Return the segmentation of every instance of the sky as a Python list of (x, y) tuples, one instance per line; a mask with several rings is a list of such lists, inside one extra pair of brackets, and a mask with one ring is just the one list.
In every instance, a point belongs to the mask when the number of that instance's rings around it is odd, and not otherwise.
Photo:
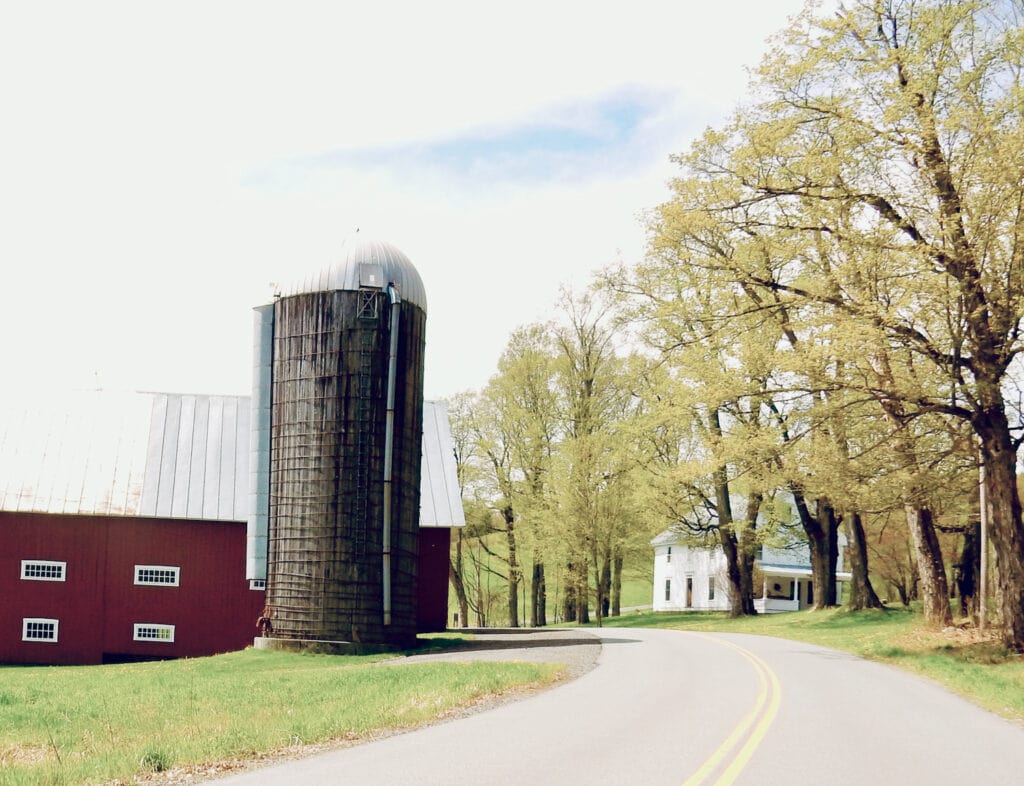
[(669, 157), (736, 108), (771, 36), (802, 6), (802, 0), (704, 0), (481, 3), (477, 2), (95, 2), (5, 3), (0, 10), (0, 328), (4, 390), (101, 389), (248, 394), (251, 377), (252, 307), (269, 301), (273, 284), (297, 280), (331, 262), (354, 230), (395, 244), (412, 259), (428, 291), (425, 395), (435, 398), (485, 386), (513, 329), (552, 317), (561, 286), (583, 289), (600, 267), (640, 259), (645, 241), (641, 215), (670, 197), (666, 182), (676, 173)]

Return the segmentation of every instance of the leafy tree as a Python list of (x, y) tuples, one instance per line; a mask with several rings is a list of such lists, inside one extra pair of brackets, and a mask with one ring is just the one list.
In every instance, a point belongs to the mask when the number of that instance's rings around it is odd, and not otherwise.
[(561, 415), (556, 484), (553, 490), (563, 542), (571, 569), (567, 571), (577, 621), (586, 621), (589, 607), (587, 565), (592, 572), (598, 625), (613, 607), (612, 588), (619, 585), (623, 550), (633, 520), (632, 494), (633, 446), (624, 436), (635, 406), (623, 361), (616, 355), (608, 306), (590, 294), (577, 295), (564, 290), (560, 302), (563, 320), (552, 327), (557, 374), (555, 379)]
[[(477, 531), (483, 534), (476, 545), (486, 553), (488, 566), (502, 565), (501, 578), (506, 582), (508, 625), (520, 626), (519, 590), (524, 584), (523, 565), (524, 544), (532, 558), (530, 622), (535, 625), (546, 624), (545, 572), (543, 558), (546, 526), (545, 493), (554, 436), (554, 406), (550, 380), (553, 375), (550, 339), (546, 326), (532, 325), (514, 332), (499, 362), (499, 369), (482, 392), (459, 397), (452, 409), (453, 437), (464, 461), (460, 465), (460, 482), (472, 486), (474, 499), (497, 514), (496, 518), (488, 517), (489, 527)], [(491, 536), (499, 532), (504, 537), (501, 548), (496, 547)]]
[[(879, 368), (878, 346), (890, 357), (900, 356), (902, 373), (836, 379), (888, 406), (897, 424), (934, 414), (969, 422), (981, 445), (991, 503), (991, 534), (998, 570), (997, 597), (1008, 647), (1024, 650), (1024, 530), (1016, 481), (1017, 426), (1005, 396), (1009, 373), (1020, 348), (1020, 320), (1024, 310), (1024, 121), (1024, 38), (1017, 5), (1003, 0), (860, 0), (820, 19), (808, 10), (779, 40), (758, 75), (753, 106), (745, 107), (725, 130), (709, 132), (691, 154), (678, 159), (688, 173), (676, 209), (698, 220), (726, 227), (731, 238), (746, 237), (744, 253), (729, 256), (736, 285), (761, 294), (767, 311), (803, 314), (802, 320), (847, 327), (841, 357), (862, 369)], [(921, 493), (912, 481), (907, 489), (909, 509), (923, 513)], [(912, 446), (903, 458), (913, 467)]]

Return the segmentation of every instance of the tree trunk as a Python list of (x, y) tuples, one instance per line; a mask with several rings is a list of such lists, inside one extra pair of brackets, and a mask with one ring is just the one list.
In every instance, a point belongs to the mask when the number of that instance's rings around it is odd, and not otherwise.
[(601, 572), (601, 588), (600, 592), (601, 598), (601, 616), (605, 618), (609, 616), (610, 607), (611, 603), (610, 599), (612, 580), (612, 559), (610, 553), (604, 556)]
[[(579, 624), (587, 624), (590, 622), (589, 607), (589, 588), (586, 568), (576, 572), (574, 577), (575, 581), (574, 591), (576, 603), (576, 622)], [(587, 565), (585, 559), (583, 565)]]
[(931, 510), (925, 506), (905, 505), (905, 514), (914, 547), (919, 574), (919, 586), (922, 596), (925, 618), (930, 624), (940, 627), (949, 626), (952, 622), (949, 600), (949, 590), (943, 558), (935, 529)]
[(520, 572), (517, 560), (514, 515), (511, 506), (506, 506), (503, 510), (503, 516), (505, 521), (508, 550), (508, 562), (509, 566), (508, 577), (508, 623), (511, 628), (519, 628), (518, 599), (518, 594), (520, 579)]
[[(753, 603), (752, 582), (752, 551), (749, 562), (743, 558), (741, 545), (736, 535), (733, 515), (729, 493), (729, 483), (727, 469), (723, 464), (714, 471), (715, 502), (719, 540), (725, 556), (727, 577), (729, 584), (728, 596), (730, 605), (729, 617), (737, 617), (756, 613)], [(711, 429), (717, 440), (721, 437), (722, 431), (719, 411), (712, 410), (710, 418)], [(749, 525), (756, 523), (756, 509)]]
[(719, 538), (725, 557), (728, 586), (729, 617), (740, 617), (748, 613), (746, 608), (745, 597), (746, 592), (743, 581), (739, 555), (740, 549), (732, 530), (719, 526), (718, 532)]
[(472, 574), (475, 580), (474, 590), (473, 594), (475, 598), (475, 608), (473, 609), (477, 618), (477, 628), (486, 628), (487, 612), (481, 562), (476, 553), (471, 550), (470, 555), (473, 568)]
[(871, 583), (869, 575), (867, 541), (860, 513), (854, 513), (848, 517), (847, 534), (849, 547), (847, 552), (850, 564), (849, 568), (852, 575), (849, 609), (854, 610), (860, 610), (870, 608), (884, 608)]
[(565, 575), (563, 604), (562, 611), (562, 618), (563, 622), (575, 621), (577, 616), (576, 607), (576, 582), (574, 566), (570, 563), (567, 567)]
[(535, 561), (532, 567), (531, 598), (531, 619), (533, 627), (541, 627), (546, 626), (546, 587), (544, 567), (543, 563)]
[(450, 557), (449, 564), (449, 579), (457, 598), (459, 610), (459, 625), (464, 628), (469, 626), (469, 605), (463, 573), (463, 559), (462, 550), (463, 532), (459, 527), (456, 538), (456, 553), (454, 559)]
[(964, 532), (964, 540), (959, 560), (954, 566), (954, 573), (959, 601), (959, 611), (961, 616), (977, 620), (979, 608), (978, 581), (980, 574), (980, 522), (974, 522), (967, 527)]
[(817, 515), (811, 514), (802, 492), (798, 487), (791, 486), (791, 488), (802, 525), (807, 536), (810, 555), (814, 593), (812, 608), (816, 610), (836, 606), (836, 589), (835, 572), (838, 559), (838, 521), (834, 510), (826, 499), (820, 497), (817, 501)]
[(598, 628), (602, 627), (604, 612), (604, 588), (603, 561), (599, 558), (596, 547), (592, 550), (593, 568), (595, 587), (595, 607), (596, 621)]
[(900, 599), (902, 606), (907, 607), (910, 601), (906, 582), (894, 582), (894, 587)]
[[(926, 620), (931, 624), (943, 627), (952, 623), (949, 606), (949, 592), (943, 556), (938, 541), (930, 508), (925, 503), (925, 497), (920, 489), (922, 485), (916, 477), (920, 470), (915, 447), (906, 429), (906, 419), (903, 405), (893, 401), (882, 401), (881, 406), (894, 427), (894, 449), (904, 466), (913, 473), (904, 510), (913, 545), (920, 591), (923, 593), (923, 603)], [(893, 379), (886, 356), (886, 375), (888, 380)]]
[(996, 588), (996, 606), (1003, 625), (1003, 644), (1013, 651), (1024, 652), (1024, 529), (1021, 522), (1021, 504), (1016, 483), (1016, 456), (1004, 410), (1000, 406), (997, 410), (983, 412), (973, 424), (982, 441), (982, 457), (985, 467), (986, 488), (991, 514), (988, 529), (995, 558)]
[(611, 591), (611, 616), (616, 617), (620, 616), (621, 612), (621, 591), (623, 560), (622, 555), (616, 555), (613, 561), (613, 569)]
[(753, 575), (756, 556), (754, 543), (750, 542), (742, 542), (740, 553), (740, 566), (741, 588), (743, 600), (743, 614), (748, 615), (754, 615), (758, 614), (754, 601)]
[(477, 606), (476, 610), (477, 618), (477, 626), (481, 628), (486, 627), (487, 621), (484, 593), (482, 582), (481, 583), (479, 573), (477, 579)]

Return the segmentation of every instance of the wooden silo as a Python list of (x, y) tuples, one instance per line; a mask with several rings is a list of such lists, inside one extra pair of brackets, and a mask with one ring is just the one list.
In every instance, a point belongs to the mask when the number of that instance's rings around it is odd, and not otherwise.
[(417, 559), (425, 313), (425, 296), (419, 276), (406, 256), (389, 244), (364, 240), (350, 244), (342, 261), (281, 295), (274, 305), (270, 419), (270, 485), (268, 526), (267, 601), (272, 613), (272, 637), (277, 638), (404, 647), (416, 639)]

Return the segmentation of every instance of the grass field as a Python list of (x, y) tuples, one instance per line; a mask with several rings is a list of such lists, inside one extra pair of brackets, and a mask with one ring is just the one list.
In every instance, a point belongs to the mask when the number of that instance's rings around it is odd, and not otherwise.
[[(621, 589), (620, 603), (622, 608), (630, 608), (640, 606), (652, 606), (653, 586), (652, 571), (648, 565), (624, 570)], [(507, 624), (507, 597), (505, 593), (505, 585), (497, 579), (493, 579), (490, 605), (486, 616), (489, 627), (500, 627)], [(547, 616), (549, 624), (558, 624), (561, 612), (560, 604), (563, 589), (555, 579), (549, 579), (547, 589)], [(524, 618), (524, 611), (529, 604), (528, 587), (523, 585), (520, 601), (520, 625), (528, 624), (528, 620)], [(454, 592), (449, 588), (449, 609), (451, 613), (458, 609), (457, 599)], [(477, 615), (471, 611), (469, 615), (468, 627), (477, 627)], [(449, 624), (454, 621), (450, 617)]]
[(0, 668), (0, 783), (5, 786), (131, 782), (140, 775), (181, 767), (259, 757), (293, 747), (336, 740), (356, 740), (388, 730), (407, 728), (433, 720), (484, 697), (546, 684), (557, 678), (558, 666), (521, 663), (433, 663), (389, 665), (383, 656), (321, 656), (248, 650), (215, 657), (113, 666)]
[[(230, 769), (236, 761), (269, 757), (312, 744), (364, 739), (387, 730), (408, 728), (445, 716), (457, 708), (496, 694), (542, 686), (557, 680), (558, 666), (521, 663), (434, 663), (389, 665), (387, 656), (322, 656), (250, 650), (209, 658), (94, 667), (0, 667), (0, 785), (126, 783), (174, 768), (208, 774)], [(936, 680), (981, 705), (1017, 721), (1024, 721), (1024, 659), (967, 629), (933, 630), (924, 625), (920, 615), (904, 609), (853, 613), (837, 610), (768, 615), (734, 620), (718, 613), (673, 613), (631, 612), (606, 621), (606, 625), (749, 633), (795, 639), (828, 646), (892, 664)], [(449, 633), (427, 644), (435, 650), (458, 640), (458, 634)]]
[(732, 619), (721, 613), (692, 612), (686, 613), (631, 613), (605, 621), (607, 625), (630, 627), (651, 627), (760, 634), (799, 640), (839, 649), (871, 659), (888, 663), (932, 679), (978, 704), (1013, 720), (1024, 721), (1024, 657), (1010, 653), (996, 641), (979, 635), (972, 628), (933, 629), (924, 624), (922, 614), (900, 608), (881, 611), (848, 612), (841, 609), (769, 615)]

